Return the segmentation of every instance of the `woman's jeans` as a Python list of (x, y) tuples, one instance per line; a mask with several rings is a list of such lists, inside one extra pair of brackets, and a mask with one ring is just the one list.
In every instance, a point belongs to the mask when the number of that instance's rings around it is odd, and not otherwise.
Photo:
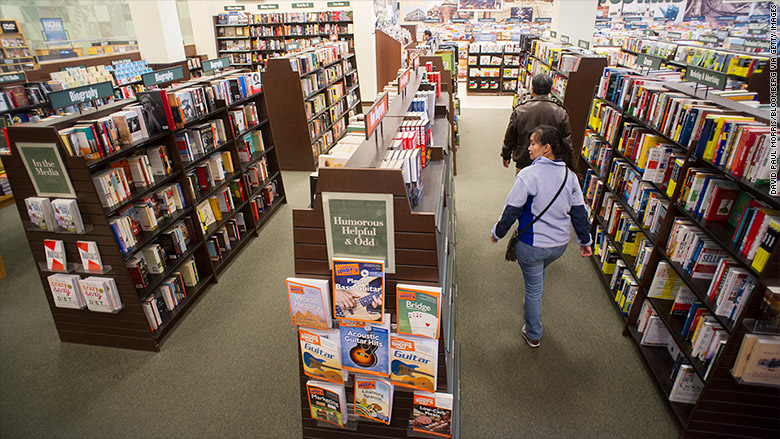
[(529, 339), (536, 340), (540, 339), (542, 335), (541, 310), (545, 268), (551, 263), (562, 256), (568, 245), (549, 248), (541, 248), (532, 246), (518, 240), (516, 250), (518, 263), (522, 269), (525, 286), (525, 299), (524, 303), (526, 334)]

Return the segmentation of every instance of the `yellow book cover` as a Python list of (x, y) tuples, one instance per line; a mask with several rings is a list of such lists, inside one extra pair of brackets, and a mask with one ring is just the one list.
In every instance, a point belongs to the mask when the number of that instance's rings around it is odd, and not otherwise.
[(340, 351), (340, 338), (338, 329), (326, 331), (304, 328), (299, 328), (299, 335), (301, 358), (305, 375), (310, 377), (340, 384), (344, 383), (344, 374), (342, 373)]
[(590, 115), (589, 122), (590, 127), (597, 131), (600, 129), (600, 125), (601, 121), (599, 115), (602, 103), (598, 100), (594, 100), (592, 106)]
[(751, 117), (728, 115), (713, 115), (713, 117), (716, 121), (716, 125), (706, 145), (702, 158), (709, 161), (713, 161), (714, 153), (721, 139), (721, 135), (725, 124), (728, 121), (751, 121), (756, 120)]
[(656, 146), (658, 143), (663, 142), (663, 138), (659, 136), (652, 134), (647, 134), (641, 139), (640, 149), (638, 157), (637, 164), (639, 168), (644, 170), (646, 167), (649, 150)]
[(213, 196), (209, 198), (209, 203), (211, 207), (212, 212), (216, 220), (219, 221), (222, 219), (222, 213), (219, 207), (219, 202), (217, 196)]
[(233, 165), (232, 158), (230, 151), (225, 151), (221, 153), (221, 157), (223, 168), (226, 173), (231, 174), (235, 172), (235, 169)]

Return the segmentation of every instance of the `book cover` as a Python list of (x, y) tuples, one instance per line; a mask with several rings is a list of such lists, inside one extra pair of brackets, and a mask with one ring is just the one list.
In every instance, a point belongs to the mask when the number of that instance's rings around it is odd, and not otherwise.
[(377, 378), (355, 376), (354, 411), (356, 415), (360, 416), (389, 425), (392, 415), (393, 385), (386, 380)]
[(44, 246), (47, 262), (47, 269), (54, 271), (65, 271), (66, 267), (66, 254), (64, 248), (64, 244), (62, 240), (48, 240), (44, 240)]
[(332, 327), (332, 323), (330, 303), (330, 289), (328, 280), (304, 278), (287, 278), (286, 281), (292, 325), (303, 326), (320, 329), (326, 329)]
[(406, 284), (397, 284), (396, 289), (398, 333), (420, 336), (437, 339), (439, 335), (441, 300), (441, 288)]
[(680, 367), (675, 378), (669, 397), (669, 401), (693, 404), (697, 402), (700, 393), (703, 387), (703, 384), (693, 368), (690, 364), (683, 364)]
[(340, 327), (342, 368), (350, 371), (372, 375), (389, 376), (389, 314), (386, 325), (372, 324), (355, 321), (341, 320)]
[(90, 311), (110, 313), (117, 311), (121, 307), (116, 286), (112, 278), (92, 277), (79, 280), (81, 292), (85, 298)]
[(38, 228), (52, 231), (56, 229), (56, 222), (54, 218), (54, 213), (49, 199), (41, 197), (29, 197), (25, 199), (28, 216), (33, 225)]
[(412, 425), (414, 431), (432, 434), (437, 436), (446, 437), (451, 437), (451, 421), (453, 405), (453, 395), (445, 393), (437, 393), (415, 392), (413, 402)]
[(390, 340), (390, 379), (396, 385), (429, 392), (434, 392), (436, 388), (438, 357), (438, 341), (425, 338), (411, 336), (391, 335)]
[(340, 333), (336, 328), (329, 331), (321, 331), (313, 329), (299, 328), (299, 336), (304, 374), (310, 377), (340, 384), (344, 382), (345, 375), (342, 373), (340, 351)]
[(61, 308), (82, 309), (87, 306), (83, 296), (80, 291), (79, 286), (80, 275), (62, 274), (53, 274), (48, 277), (49, 286), (54, 300), (54, 305)]
[(366, 322), (382, 322), (384, 310), (384, 262), (375, 260), (333, 258), (333, 316), (338, 319), (345, 319)]
[(95, 271), (99, 272), (103, 270), (103, 266), (98, 248), (97, 243), (93, 241), (77, 241), (77, 246), (82, 263), (83, 269), (87, 271)]
[(306, 385), (311, 416), (314, 419), (321, 420), (342, 427), (347, 420), (347, 405), (346, 392), (344, 386), (313, 380), (309, 380)]

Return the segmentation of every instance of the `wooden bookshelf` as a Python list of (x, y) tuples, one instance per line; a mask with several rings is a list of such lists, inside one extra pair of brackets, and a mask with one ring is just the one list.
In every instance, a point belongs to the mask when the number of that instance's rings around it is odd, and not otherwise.
[(377, 90), (381, 91), (389, 83), (396, 79), (398, 75), (398, 71), (403, 65), (402, 43), (378, 29), (375, 31), (376, 47), (376, 62), (377, 84)]
[(38, 64), (37, 59), (24, 34), (19, 27), (19, 23), (15, 20), (3, 20), (3, 29), (0, 29), (0, 68), (0, 72), (19, 72), (38, 68)]
[[(450, 137), (451, 126), (443, 109), (438, 109), (432, 128), (433, 141), (432, 160), (423, 171), (424, 184), (422, 201), (412, 209), (400, 170), (377, 168), (420, 84), (422, 72), (413, 74), (405, 96), (399, 94), (390, 102), (382, 130), (377, 129), (358, 149), (345, 168), (320, 168), (316, 188), (317, 195), (311, 207), (293, 210), (293, 225), (295, 249), (295, 270), (297, 277), (330, 278), (321, 192), (381, 193), (393, 195), (394, 211), (396, 273), (386, 274), (385, 308), (392, 316), (395, 323), (396, 304), (395, 289), (399, 282), (442, 287), (442, 308), (439, 347), (437, 392), (453, 393), (452, 438), (460, 437), (460, 347), (456, 339), (457, 273), (455, 231), (455, 218)], [(304, 438), (342, 438), (355, 439), (368, 437), (385, 438), (430, 437), (410, 430), (413, 392), (399, 386), (395, 387), (392, 417), (389, 426), (360, 418), (355, 426), (343, 429), (326, 425), (311, 419), (305, 385), (308, 380), (300, 365), (301, 411)], [(348, 403), (354, 403), (354, 378), (345, 383)]]
[[(595, 205), (600, 208), (606, 193), (614, 193), (621, 208), (651, 241), (653, 248), (642, 278), (631, 272), (640, 284), (622, 333), (632, 338), (664, 398), (668, 396), (674, 382), (670, 375), (674, 362), (664, 347), (643, 346), (636, 327), (642, 305), (646, 299), (669, 331), (672, 338), (704, 384), (704, 388), (695, 404), (685, 404), (668, 401), (670, 411), (679, 423), (683, 438), (774, 438), (780, 434), (780, 395), (776, 388), (740, 384), (730, 374), (744, 335), (749, 331), (742, 323), (745, 319), (756, 318), (767, 285), (777, 285), (780, 265), (780, 247), (776, 247), (763, 271), (757, 273), (731, 242), (732, 229), (721, 223), (711, 223), (694, 218), (680, 203), (680, 183), (671, 196), (667, 196), (665, 188), (656, 188), (662, 198), (671, 203), (657, 234), (649, 233), (625, 199), (607, 184), (607, 175), (599, 175), (605, 187)], [(710, 281), (693, 279), (677, 262), (672, 262), (665, 253), (673, 222), (679, 216), (693, 221), (697, 229), (724, 249), (737, 264), (758, 280), (741, 314), (730, 320), (715, 313), (716, 305), (706, 296)], [(706, 366), (691, 354), (691, 343), (679, 335), (685, 320), (670, 314), (672, 300), (646, 297), (657, 267), (662, 260), (668, 263), (708, 312), (714, 316), (729, 335), (723, 352), (713, 365)], [(663, 137), (678, 150), (686, 154), (686, 163), (683, 174), (691, 167), (707, 167), (705, 161), (694, 155), (695, 146), (688, 148), (665, 136), (650, 124), (633, 117), (613, 103), (596, 97), (595, 99), (621, 111), (622, 121), (636, 123)], [(741, 190), (747, 192), (774, 209), (780, 208), (780, 200), (768, 194), (765, 190), (741, 179), (735, 179), (725, 170), (710, 166), (710, 170), (738, 184)], [(731, 101), (714, 99), (710, 102), (752, 116), (763, 122), (769, 122), (769, 115)], [(619, 152), (617, 146), (621, 134), (618, 130), (613, 142), (603, 139), (612, 150), (610, 163), (619, 158), (627, 160), (636, 169), (636, 164)], [(663, 83), (670, 92), (680, 92), (696, 96), (692, 87), (675, 83)], [(597, 209), (593, 209), (592, 234), (599, 223), (606, 230)], [(609, 287), (610, 276), (604, 278), (607, 294), (613, 298), (616, 292)], [(580, 164), (586, 164), (597, 176), (599, 171), (580, 155)], [(633, 268), (633, 259), (620, 253), (620, 257)], [(604, 276), (598, 262), (594, 266), (599, 276)], [(614, 239), (610, 236), (610, 242), (617, 247)]]
[[(332, 142), (327, 149), (331, 148), (344, 133), (334, 133), (332, 129), (335, 124), (343, 119), (347, 125), (351, 116), (362, 112), (355, 53), (349, 53), (333, 63), (322, 65), (312, 71), (302, 74), (293, 70), (289, 58), (278, 58), (270, 59), (264, 76), (264, 83), (274, 85), (265, 88), (265, 92), (271, 121), (275, 137), (279, 145), (278, 152), (281, 169), (288, 170), (315, 171), (318, 165), (318, 155), (327, 151), (317, 149), (316, 142), (325, 135), (332, 134)], [(328, 102), (326, 110), (311, 117), (307, 117), (304, 102), (326, 92), (328, 85), (343, 84), (344, 96), (336, 102)], [(306, 94), (301, 83), (302, 78), (315, 75), (330, 67), (341, 65), (342, 75), (332, 80), (312, 93)], [(311, 136), (308, 125), (321, 114), (327, 115), (328, 127), (317, 135)], [(346, 110), (333, 121), (327, 110), (342, 101), (346, 102)]]
[[(514, 95), (516, 92), (518, 78), (521, 66), (520, 59), (522, 53), (519, 48), (516, 48), (512, 45), (504, 45), (502, 52), (471, 52), (471, 45), (469, 45), (469, 50), (467, 54), (467, 94), (483, 95), (487, 94), (504, 95)], [(494, 68), (498, 69), (498, 76), (484, 76), (472, 74), (472, 69), (480, 69), (482, 68)], [(481, 62), (481, 56), (501, 57), (501, 64), (485, 64)], [(506, 64), (507, 56), (518, 56), (518, 63)], [(510, 75), (507, 69), (517, 69), (518, 75)], [(468, 60), (475, 55), (476, 59), (476, 64), (469, 64)], [(508, 84), (513, 80), (515, 85), (507, 90), (505, 83)], [(483, 88), (484, 84), (488, 84), (488, 88)], [(495, 84), (497, 88), (493, 88), (491, 84)]]
[[(36, 124), (9, 127), (7, 131), (13, 153), (3, 160), (16, 196), (16, 205), (22, 219), (28, 218), (24, 198), (37, 196), (17, 150), (17, 142), (28, 142), (56, 144), (76, 192), (76, 198), (84, 223), (92, 226), (85, 234), (71, 234), (34, 230), (25, 231), (35, 262), (47, 263), (43, 248), (43, 239), (64, 240), (68, 261), (80, 261), (75, 242), (81, 240), (96, 241), (103, 263), (113, 268), (103, 276), (115, 278), (123, 306), (118, 313), (108, 314), (54, 307), (46, 277), (52, 273), (38, 270), (60, 340), (67, 342), (153, 351), (160, 351), (160, 345), (176, 323), (211, 284), (217, 283), (223, 270), (260, 230), (286, 199), (276, 154), (277, 150), (269, 123), (264, 93), (259, 93), (228, 105), (219, 100), (216, 110), (187, 124), (187, 126), (210, 120), (222, 119), (229, 139), (201, 158), (200, 162), (216, 151), (230, 151), (236, 172), (223, 181), (217, 181), (215, 187), (225, 186), (233, 178), (239, 178), (243, 184), (245, 198), (237, 202), (233, 211), (223, 214), (223, 219), (202, 233), (194, 207), (208, 195), (201, 193), (195, 200), (186, 185), (186, 171), (197, 165), (199, 161), (183, 162), (177, 148), (175, 134), (180, 130), (158, 132), (147, 139), (126, 147), (106, 158), (90, 162), (83, 157), (69, 157), (57, 131), (85, 119), (94, 119), (114, 113), (134, 101), (117, 102), (84, 116), (68, 116)], [(171, 174), (149, 187), (133, 191), (133, 197), (121, 203), (128, 206), (154, 190), (170, 183), (180, 183), (186, 206), (161, 222), (157, 229), (137, 236), (138, 246), (123, 254), (114, 236), (109, 222), (118, 207), (103, 208), (91, 177), (115, 161), (135, 152), (143, 152), (146, 147), (163, 145), (172, 167)], [(125, 263), (145, 245), (154, 242), (167, 228), (179, 220), (188, 223), (190, 242), (186, 251), (176, 260), (168, 261), (163, 275), (149, 274), (146, 290), (136, 290)], [(163, 325), (152, 331), (140, 303), (164, 278), (174, 272), (189, 256), (193, 256), (198, 269), (199, 281), (196, 286), (186, 288), (187, 297), (172, 311), (163, 313)], [(239, 162), (236, 140), (241, 136), (233, 131), (228, 111), (246, 103), (255, 103), (261, 123), (252, 129), (261, 130), (266, 152), (254, 156), (249, 163)], [(219, 261), (212, 261), (204, 243), (219, 225), (234, 217), (239, 212), (243, 213), (247, 225), (241, 240), (233, 243), (234, 248)], [(274, 183), (279, 194), (256, 221), (253, 216), (250, 201), (265, 187)], [(259, 187), (251, 188), (244, 172), (250, 164), (266, 158), (270, 177)]]

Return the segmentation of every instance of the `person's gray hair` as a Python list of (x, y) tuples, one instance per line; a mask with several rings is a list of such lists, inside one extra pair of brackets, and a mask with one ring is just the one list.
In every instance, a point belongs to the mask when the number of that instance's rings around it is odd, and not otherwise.
[(551, 91), (553, 82), (551, 78), (546, 74), (536, 74), (532, 79), (532, 91), (536, 94), (542, 96), (548, 95)]

